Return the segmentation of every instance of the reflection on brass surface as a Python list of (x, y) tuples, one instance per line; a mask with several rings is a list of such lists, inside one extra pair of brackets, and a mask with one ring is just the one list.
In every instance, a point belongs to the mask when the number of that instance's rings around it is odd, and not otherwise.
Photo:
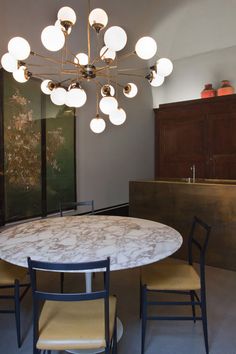
[(212, 228), (207, 255), (207, 259), (206, 263), (213, 266), (236, 270), (236, 181), (212, 180), (196, 180), (196, 183), (188, 183), (186, 180), (176, 180), (144, 181), (130, 181), (130, 216), (144, 218), (161, 222), (171, 226), (178, 230), (182, 234), (184, 241), (182, 248), (175, 255), (181, 258), (186, 258), (187, 252), (187, 239), (193, 216), (195, 215), (206, 221)]

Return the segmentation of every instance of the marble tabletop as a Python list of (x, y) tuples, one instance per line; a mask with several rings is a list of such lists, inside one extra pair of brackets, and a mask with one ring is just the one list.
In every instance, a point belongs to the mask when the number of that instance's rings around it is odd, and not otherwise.
[(103, 259), (110, 255), (111, 263), (111, 270), (118, 270), (136, 267), (154, 262), (164, 258), (172, 254), (179, 249), (182, 243), (182, 236), (174, 229), (166, 225), (156, 222), (148, 220), (128, 217), (88, 215), (89, 216), (78, 216), (52, 217), (29, 222), (9, 227), (0, 233), (0, 258), (17, 265), (27, 267), (27, 257), (29, 256), (33, 259), (52, 262), (82, 262)]

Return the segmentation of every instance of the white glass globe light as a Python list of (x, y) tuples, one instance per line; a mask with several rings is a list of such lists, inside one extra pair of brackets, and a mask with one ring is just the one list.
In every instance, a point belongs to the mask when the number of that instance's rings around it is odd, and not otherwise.
[(115, 90), (113, 86), (111, 85), (105, 84), (107, 85), (103, 85), (101, 89), (101, 94), (103, 97), (107, 96), (107, 91), (109, 91), (109, 96), (114, 96), (115, 94)]
[(8, 50), (10, 54), (18, 60), (23, 60), (27, 59), (30, 54), (31, 49), (29, 44), (28, 41), (21, 37), (14, 37), (9, 41), (8, 46)]
[(74, 87), (76, 88), (69, 89), (71, 90), (67, 92), (65, 103), (67, 105), (70, 107), (77, 107), (75, 108), (81, 107), (84, 105), (87, 99), (87, 97), (86, 93), (83, 89)]
[(53, 25), (45, 27), (41, 34), (41, 39), (42, 43), (47, 50), (52, 51), (57, 51), (63, 48), (63, 47), (65, 43), (65, 36), (61, 29), (57, 26), (51, 26)]
[(126, 85), (123, 90), (124, 95), (129, 98), (132, 98), (136, 96), (138, 92), (138, 90), (137, 86), (133, 83), (130, 83), (126, 84)]
[(75, 64), (86, 65), (88, 64), (88, 55), (84, 53), (80, 53), (76, 54), (76, 55), (74, 59), (74, 62)]
[(60, 87), (56, 88), (51, 92), (51, 93), (50, 97), (52, 102), (56, 105), (61, 105), (65, 104), (65, 103), (67, 92), (64, 88)]
[(58, 12), (57, 17), (62, 23), (64, 21), (72, 23), (74, 25), (76, 21), (76, 15), (75, 11), (71, 8), (67, 6), (64, 6), (66, 7), (62, 7)]
[(140, 57), (142, 59), (147, 60), (153, 57), (156, 53), (157, 49), (157, 45), (154, 39), (151, 37), (145, 36), (147, 37), (143, 37), (138, 40), (135, 46), (135, 51), (139, 58)]
[(150, 82), (151, 86), (155, 87), (159, 87), (160, 86), (164, 83), (164, 78), (165, 80), (164, 76), (157, 74), (159, 73), (153, 72), (153, 78)]
[(48, 84), (53, 81), (47, 79), (45, 80), (43, 80), (41, 84), (41, 90), (44, 94), (49, 95), (53, 92), (52, 91), (49, 87)]
[(13, 72), (13, 76), (16, 81), (20, 83), (24, 83), (28, 81), (29, 80), (29, 76), (27, 74), (27, 70), (25, 66), (19, 66), (21, 67)]
[(108, 22), (108, 17), (106, 13), (103, 9), (99, 8), (96, 8), (91, 11), (89, 15), (89, 20), (90, 26), (95, 27), (96, 29), (97, 25), (100, 29), (105, 28)]
[(126, 33), (121, 27), (117, 26), (112, 26), (105, 32), (104, 39), (105, 44), (108, 48), (113, 50), (114, 51), (118, 51), (122, 50), (125, 46), (127, 42), (127, 37)]
[(16, 71), (18, 67), (18, 63), (17, 59), (10, 54), (11, 53), (6, 53), (2, 56), (1, 60), (1, 64), (3, 68), (7, 71), (12, 73), (12, 72)]
[(117, 109), (118, 105), (118, 104), (117, 100), (113, 97), (109, 96), (105, 96), (107, 97), (104, 97), (100, 100), (99, 105), (100, 109), (103, 113), (108, 115), (111, 112)]
[(125, 122), (126, 118), (126, 113), (122, 108), (118, 108), (118, 109), (111, 112), (109, 116), (109, 120), (110, 120), (112, 124), (117, 125), (121, 125)]
[(100, 50), (100, 56), (101, 60), (112, 60), (112, 61), (114, 60), (116, 56), (116, 52), (113, 50), (105, 46)]
[(92, 119), (90, 123), (90, 128), (93, 132), (98, 134), (103, 132), (105, 129), (106, 125), (105, 120), (101, 118), (98, 115), (97, 117)]
[(170, 59), (166, 58), (162, 58), (158, 60), (156, 64), (158, 74), (163, 76), (167, 76), (171, 74), (173, 70), (173, 64)]

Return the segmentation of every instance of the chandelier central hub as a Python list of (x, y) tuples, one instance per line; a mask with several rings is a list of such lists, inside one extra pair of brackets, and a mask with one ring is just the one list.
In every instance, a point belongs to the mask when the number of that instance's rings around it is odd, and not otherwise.
[(83, 67), (81, 70), (82, 77), (86, 79), (92, 79), (96, 77), (96, 68), (95, 66), (91, 64), (88, 64), (84, 66)]

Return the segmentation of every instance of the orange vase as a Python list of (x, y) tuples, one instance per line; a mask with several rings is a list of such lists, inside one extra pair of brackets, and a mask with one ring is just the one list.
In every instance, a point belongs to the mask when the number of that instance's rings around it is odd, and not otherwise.
[(201, 98), (205, 98), (214, 97), (216, 96), (216, 91), (212, 86), (212, 84), (205, 84), (205, 86), (203, 90), (201, 92)]
[(217, 94), (218, 96), (229, 95), (234, 93), (234, 88), (231, 84), (229, 80), (222, 80), (221, 83), (221, 87), (217, 90)]

